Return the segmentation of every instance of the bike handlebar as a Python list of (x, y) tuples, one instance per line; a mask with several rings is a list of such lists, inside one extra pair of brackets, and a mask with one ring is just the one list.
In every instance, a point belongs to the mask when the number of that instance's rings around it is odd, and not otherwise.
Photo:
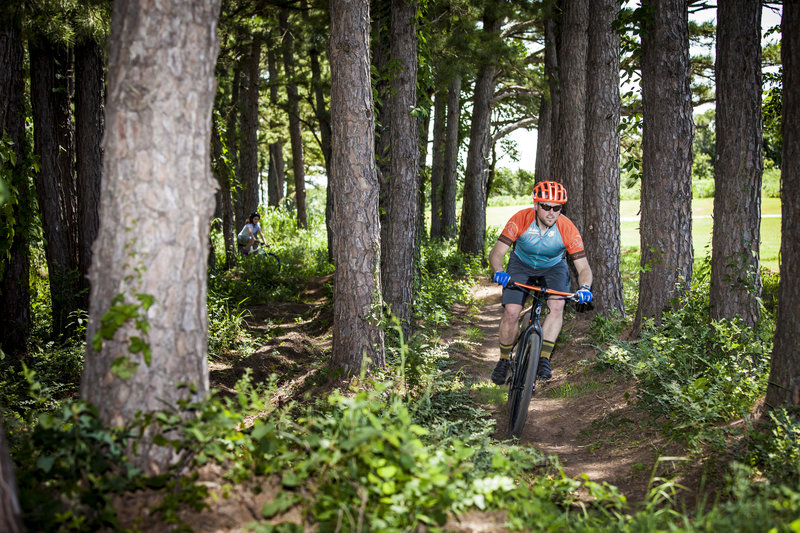
[(544, 289), (541, 287), (536, 286), (528, 285), (515, 281), (514, 284), (519, 287), (540, 292), (544, 292), (545, 294), (564, 297), (564, 299), (577, 300), (576, 293), (570, 293), (548, 289)]

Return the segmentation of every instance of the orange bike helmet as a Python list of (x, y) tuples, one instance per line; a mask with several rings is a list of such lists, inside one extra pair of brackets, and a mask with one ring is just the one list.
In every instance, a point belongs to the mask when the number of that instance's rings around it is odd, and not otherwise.
[(557, 182), (551, 181), (543, 181), (545, 182), (540, 182), (535, 185), (532, 192), (533, 198), (533, 202), (545, 202), (563, 204), (567, 202), (567, 192), (563, 185)]

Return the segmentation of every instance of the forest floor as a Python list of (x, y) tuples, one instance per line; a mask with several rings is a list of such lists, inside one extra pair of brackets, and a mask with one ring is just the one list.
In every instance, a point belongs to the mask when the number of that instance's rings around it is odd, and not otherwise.
[[(553, 379), (538, 384), (520, 444), (532, 446), (548, 455), (556, 456), (566, 476), (614, 485), (634, 507), (646, 497), (654, 474), (672, 479), (686, 488), (681, 497), (687, 509), (694, 509), (695, 497), (704, 490), (702, 480), (709, 474), (699, 461), (659, 461), (659, 457), (681, 457), (685, 451), (662, 436), (657, 423), (635, 404), (636, 384), (592, 361), (597, 352), (588, 339), (589, 320), (578, 314), (565, 319), (563, 338), (553, 354)], [(330, 277), (311, 281), (300, 302), (273, 303), (250, 308), (247, 324), (259, 344), (251, 356), (210, 363), (211, 387), (232, 393), (234, 384), (250, 368), (254, 383), (267, 381), (271, 374), (277, 374), (279, 385), (278, 402), (323, 396), (333, 387), (325, 377), (326, 365), (320, 363), (331, 346), (332, 306), (324, 286)], [(452, 363), (473, 385), (475, 402), (496, 415), (496, 439), (505, 439), (506, 416), (505, 395), (490, 382), (490, 375), (499, 355), (497, 331), (501, 314), (500, 287), (486, 280), (473, 287), (472, 305), (456, 304), (450, 325), (439, 332), (440, 342), (446, 346)], [(199, 512), (184, 509), (177, 516), (196, 532), (241, 531), (248, 524), (261, 519), (259, 510), (278, 495), (279, 482), (260, 482), (260, 493), (254, 497), (251, 485), (226, 489), (221, 467), (205, 467), (199, 477), (217, 497), (209, 499), (210, 509)], [(154, 495), (143, 494), (117, 502), (123, 525), (136, 525), (139, 531), (159, 531), (159, 522), (146, 510), (155, 504)], [(504, 531), (502, 513), (474, 513), (449, 521), (446, 531)], [(302, 518), (297, 510), (294, 516), (283, 514), (280, 519), (302, 524)], [(577, 494), (579, 500), (590, 501), (590, 494)]]

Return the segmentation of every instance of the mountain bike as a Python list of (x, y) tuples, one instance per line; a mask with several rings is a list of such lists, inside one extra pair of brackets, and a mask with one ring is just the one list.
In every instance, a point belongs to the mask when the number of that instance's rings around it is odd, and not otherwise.
[[(508, 380), (509, 390), (507, 406), (509, 414), (508, 427), (508, 433), (512, 436), (519, 437), (525, 424), (531, 399), (535, 389), (540, 356), (543, 341), (540, 320), (542, 305), (549, 295), (567, 300), (577, 301), (575, 294), (552, 290), (542, 286), (512, 282), (517, 286), (532, 294), (533, 300), (531, 307), (524, 311), (520, 316), (518, 335), (513, 345), (510, 358), (512, 373)], [(544, 280), (540, 278), (527, 280), (538, 285), (542, 285)]]
[(266, 245), (257, 240), (256, 240), (248, 253), (244, 254), (244, 248), (240, 246), (240, 252), (243, 257), (259, 258), (270, 263), (271, 269), (279, 272), (281, 269), (281, 260), (276, 254), (266, 251)]

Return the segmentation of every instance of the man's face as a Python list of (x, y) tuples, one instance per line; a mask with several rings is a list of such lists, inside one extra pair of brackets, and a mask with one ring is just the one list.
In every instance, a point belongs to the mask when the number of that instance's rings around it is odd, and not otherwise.
[(543, 202), (538, 202), (536, 205), (537, 220), (543, 225), (550, 228), (556, 221), (560, 215), (561, 210), (563, 206), (560, 204), (554, 204)]

